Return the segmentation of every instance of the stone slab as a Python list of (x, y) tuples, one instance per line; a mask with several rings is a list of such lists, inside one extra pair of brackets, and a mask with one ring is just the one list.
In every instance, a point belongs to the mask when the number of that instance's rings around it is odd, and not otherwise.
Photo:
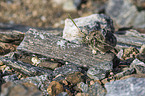
[(103, 63), (106, 62), (113, 62), (114, 56), (114, 54), (112, 53), (101, 54), (93, 55), (91, 50), (88, 46), (81, 44), (81, 45), (74, 43), (72, 43), (63, 39), (62, 37), (57, 35), (53, 35), (44, 31), (38, 31), (34, 29), (30, 29), (25, 35), (24, 39), (21, 43), (17, 48), (18, 51), (24, 54), (25, 53), (39, 55), (44, 56), (48, 58), (52, 58), (58, 60), (67, 61), (78, 65), (85, 66), (96, 66), (99, 68), (109, 70), (113, 68), (113, 67), (112, 63)]

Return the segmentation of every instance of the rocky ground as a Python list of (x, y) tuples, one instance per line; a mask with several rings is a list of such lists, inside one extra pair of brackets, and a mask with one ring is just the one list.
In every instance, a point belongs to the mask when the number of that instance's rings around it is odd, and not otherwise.
[[(0, 3), (0, 71), (0, 95), (3, 96), (72, 96), (144, 96), (145, 94), (145, 53), (145, 0), (1, 0)], [(68, 19), (68, 12), (77, 24), (75, 25), (71, 19)]]

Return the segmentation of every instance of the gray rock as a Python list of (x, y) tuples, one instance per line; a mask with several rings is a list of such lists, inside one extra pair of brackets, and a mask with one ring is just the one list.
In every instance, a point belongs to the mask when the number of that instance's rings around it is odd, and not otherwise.
[(10, 75), (4, 76), (2, 77), (5, 82), (11, 81), (18, 80), (18, 78), (16, 74), (12, 74), (14, 75)]
[(140, 33), (135, 30), (129, 30), (127, 31), (123, 31), (119, 33), (119, 32), (115, 34), (115, 36), (117, 39), (117, 43), (116, 48), (120, 49), (129, 47), (133, 47), (140, 48), (140, 45), (141, 47), (144, 43), (145, 44), (144, 40), (145, 42), (145, 35), (144, 35)]
[[(112, 70), (111, 69), (113, 68), (113, 64), (111, 68), (108, 64), (108, 62), (112, 62), (115, 57), (116, 56), (112, 53), (108, 53), (102, 54), (98, 53), (97, 55), (93, 55), (90, 48), (89, 47), (82, 44), (82, 45), (77, 44), (70, 42), (69, 42), (65, 40), (59, 36), (55, 35), (53, 35), (44, 31), (38, 31), (34, 29), (30, 29), (25, 35), (24, 39), (21, 44), (17, 47), (17, 50), (22, 53), (34, 54), (37, 55), (35, 56), (40, 55), (37, 57), (44, 56), (48, 58), (52, 58), (56, 60), (57, 61), (68, 61), (74, 64), (76, 64), (82, 66), (89, 66), (89, 67), (93, 66), (102, 67), (102, 69)], [(105, 63), (106, 61), (107, 63)]]
[(145, 11), (142, 11), (138, 13), (132, 25), (135, 27), (133, 28), (140, 28), (145, 29)]
[(43, 93), (43, 95), (48, 95), (47, 89), (49, 85), (49, 83), (50, 83), (52, 78), (48, 75), (39, 75), (41, 76), (29, 77), (25, 79), (19, 80), (14, 81), (14, 83), (18, 85), (24, 83), (31, 83), (35, 85), (36, 87), (37, 85), (37, 89), (38, 87)]
[(130, 67), (135, 68), (137, 73), (140, 74), (145, 74), (145, 63), (137, 59), (136, 59), (131, 63)]
[(101, 86), (103, 85), (101, 85), (97, 82), (94, 83), (94, 84), (90, 86), (88, 90), (89, 96), (105, 96), (106, 92), (104, 88)]
[(130, 1), (132, 0), (109, 0), (107, 4), (106, 10), (106, 14), (110, 16), (117, 24), (119, 28), (124, 27), (128, 27), (132, 26), (132, 22), (135, 18), (137, 14), (138, 13), (135, 5), (132, 5), (134, 4)]
[(122, 59), (122, 57), (124, 53), (122, 52), (124, 52), (122, 48), (117, 54), (117, 57), (120, 59)]
[(96, 67), (92, 67), (88, 69), (90, 70), (87, 71), (87, 76), (91, 78), (91, 79), (98, 80), (105, 78), (106, 74), (106, 70), (101, 69)]
[(145, 92), (144, 90), (145, 88), (145, 78), (138, 78), (132, 77), (124, 80), (120, 80), (109, 82), (105, 84), (105, 89), (106, 87), (107, 92), (106, 96), (144, 96)]
[(45, 69), (40, 68), (30, 64), (25, 63), (11, 59), (7, 58), (0, 57), (0, 60), (6, 65), (14, 69), (14, 70), (18, 70), (17, 71), (22, 73), (26, 75), (27, 76), (33, 76), (37, 75), (48, 74), (50, 77), (52, 73), (52, 71), (48, 69), (47, 70)]
[(84, 93), (88, 93), (89, 86), (83, 82), (81, 82), (77, 84), (77, 86), (80, 90), (81, 89), (82, 92)]
[(56, 76), (60, 74), (65, 76), (72, 73), (77, 72), (79, 72), (79, 70), (77, 66), (73, 65), (64, 65), (64, 66), (57, 68), (53, 71), (53, 76)]
[(81, 81), (78, 85), (77, 83), (78, 88), (82, 90), (83, 93), (88, 93), (88, 96), (105, 96), (106, 92), (104, 88), (97, 82), (96, 82), (92, 85), (90, 87), (86, 84), (82, 82)]
[(110, 16), (111, 18), (112, 16), (112, 18), (116, 24), (116, 27), (120, 28), (125, 27), (129, 27), (133, 26), (135, 28), (143, 28), (144, 30), (145, 26), (145, 18), (144, 20), (145, 15), (145, 11), (138, 12), (136, 7), (133, 3), (132, 1), (134, 0), (109, 0), (106, 8), (106, 14)]
[[(66, 19), (65, 22), (65, 26), (63, 32), (63, 38), (70, 41), (77, 43), (82, 43), (82, 38), (84, 38), (83, 35), (84, 37), (84, 33), (88, 35), (90, 32), (95, 31), (101, 31), (102, 34), (105, 38), (107, 35), (107, 33), (113, 35), (112, 32), (113, 34), (114, 30), (113, 22), (110, 18), (110, 17), (107, 16), (102, 14), (92, 14), (94, 15), (89, 15), (91, 16), (84, 17), (73, 19), (76, 24), (80, 30), (78, 30), (76, 26), (74, 24), (70, 19)], [(105, 30), (109, 30), (109, 32), (105, 32)], [(83, 33), (83, 34), (80, 32), (81, 30)], [(115, 38), (110, 37), (113, 39)]]

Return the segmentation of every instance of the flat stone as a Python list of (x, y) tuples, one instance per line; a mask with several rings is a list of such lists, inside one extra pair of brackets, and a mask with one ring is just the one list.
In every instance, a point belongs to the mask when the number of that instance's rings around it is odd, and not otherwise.
[(47, 68), (54, 69), (58, 67), (59, 63), (50, 62), (46, 61), (39, 63), (39, 65), (38, 66), (43, 68)]
[(64, 65), (64, 66), (57, 68), (53, 71), (53, 76), (56, 76), (61, 74), (62, 75), (67, 76), (67, 75), (72, 73), (79, 72), (79, 70), (77, 66), (73, 65)]
[(6, 82), (8, 83), (4, 83), (2, 86), (2, 92), (0, 94), (2, 96), (33, 96), (31, 95), (39, 96), (43, 96), (42, 92), (32, 83), (24, 83), (16, 85), (12, 82)]
[(90, 70), (87, 71), (87, 76), (91, 78), (91, 79), (98, 80), (105, 78), (106, 74), (106, 70), (101, 69), (96, 67), (92, 67), (88, 69)]
[(112, 62), (115, 57), (116, 56), (112, 53), (99, 54), (99, 52), (97, 55), (93, 55), (89, 47), (87, 46), (77, 44), (70, 42), (69, 42), (65, 40), (61, 37), (56, 35), (53, 35), (44, 31), (38, 31), (34, 29), (30, 29), (25, 35), (24, 39), (21, 44), (17, 47), (17, 50), (22, 53), (26, 53), (30, 54), (30, 53), (32, 54), (44, 56), (48, 58), (52, 58), (57, 60), (60, 61), (68, 61), (75, 64), (82, 66), (95, 66), (103, 68), (101, 69), (105, 69), (109, 70), (112, 69), (113, 65), (111, 65), (112, 67), (110, 68), (110, 65), (106, 63), (102, 63), (105, 62)]
[(12, 59), (0, 57), (0, 60), (6, 65), (14, 69), (15, 70), (24, 74), (27, 76), (32, 76), (45, 74), (49, 74), (51, 77), (52, 71), (48, 69), (46, 69), (48, 70), (40, 68), (36, 66), (34, 66), (30, 64), (25, 63), (18, 61), (16, 61)]
[(109, 82), (105, 84), (105, 89), (106, 87), (107, 92), (106, 96), (144, 96), (145, 92), (144, 90), (145, 88), (145, 78), (138, 78), (132, 77), (127, 79), (121, 80), (120, 80)]
[(144, 40), (145, 42), (145, 35), (142, 34), (135, 30), (129, 30), (127, 31), (122, 31), (115, 34), (115, 36), (117, 39), (117, 43), (116, 48), (120, 49), (124, 48), (133, 47), (139, 48), (143, 45), (145, 44)]
[(131, 63), (130, 67), (135, 68), (137, 73), (140, 74), (145, 74), (145, 63), (137, 59), (136, 59)]

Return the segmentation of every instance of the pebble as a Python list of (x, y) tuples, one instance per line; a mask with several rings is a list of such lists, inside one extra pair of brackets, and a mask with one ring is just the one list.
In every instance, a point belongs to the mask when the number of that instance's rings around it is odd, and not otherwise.
[(56, 81), (52, 81), (49, 85), (47, 89), (48, 94), (52, 96), (55, 96), (61, 93), (61, 92), (65, 92), (64, 91), (63, 85)]

